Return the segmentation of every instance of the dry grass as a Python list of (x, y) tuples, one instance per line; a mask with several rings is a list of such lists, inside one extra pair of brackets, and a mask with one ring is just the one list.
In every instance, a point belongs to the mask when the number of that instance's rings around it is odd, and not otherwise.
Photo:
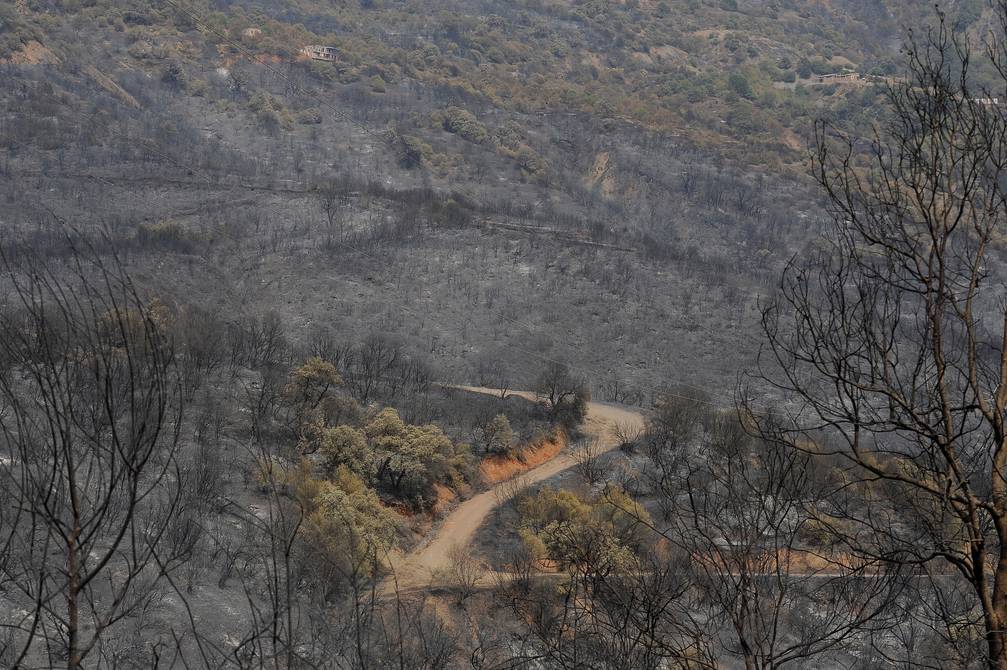
[(457, 493), (450, 488), (439, 483), (435, 483), (434, 488), (436, 495), (436, 501), (432, 511), (435, 516), (438, 516), (449, 508), (452, 503), (458, 498)]
[(491, 456), (484, 459), (480, 466), (480, 475), (485, 483), (492, 485), (512, 478), (552, 459), (560, 453), (567, 445), (567, 437), (562, 433), (557, 433), (549, 438), (539, 440), (526, 446), (512, 455)]
[(29, 65), (56, 64), (60, 63), (59, 57), (47, 47), (36, 40), (30, 40), (24, 44), (20, 51), (14, 53), (7, 59), (0, 58), (0, 63), (8, 63), (16, 65)]

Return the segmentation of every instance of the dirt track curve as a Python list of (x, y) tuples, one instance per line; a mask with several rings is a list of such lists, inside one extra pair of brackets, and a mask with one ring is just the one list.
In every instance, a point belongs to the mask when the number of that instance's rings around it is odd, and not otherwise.
[[(517, 491), (513, 481), (501, 483), (463, 502), (453, 509), (435, 530), (431, 538), (412, 553), (393, 561), (399, 589), (416, 589), (439, 582), (441, 574), (450, 567), (449, 553), (455, 545), (468, 545), (477, 530), (491, 513), (506, 500), (506, 495)], [(642, 429), (644, 422), (643, 415), (635, 409), (589, 401), (585, 420), (582, 429), (587, 436), (597, 438), (602, 453), (619, 446), (612, 429), (620, 424)], [(523, 488), (550, 478), (574, 466), (575, 462), (570, 453), (563, 453), (519, 476), (519, 487)], [(477, 393), (499, 395), (499, 390), (480, 387), (457, 386), (459, 389)], [(535, 394), (527, 392), (508, 392), (512, 395), (535, 401)]]

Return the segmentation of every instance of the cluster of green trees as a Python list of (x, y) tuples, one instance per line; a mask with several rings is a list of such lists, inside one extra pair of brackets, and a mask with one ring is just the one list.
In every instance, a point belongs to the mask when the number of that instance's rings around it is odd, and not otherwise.
[(290, 129), (294, 121), (294, 117), (282, 100), (275, 96), (261, 92), (252, 96), (248, 103), (249, 110), (255, 115), (258, 122), (267, 130), (274, 133), (282, 129)]
[(437, 425), (410, 425), (403, 421), (395, 409), (387, 407), (373, 414), (357, 409), (347, 412), (347, 400), (335, 392), (343, 382), (334, 365), (313, 356), (294, 371), (284, 391), (286, 402), (292, 406), (299, 451), (303, 454), (319, 454), (321, 470), (331, 477), (342, 472), (343, 479), (352, 474), (363, 485), (374, 487), (416, 509), (428, 509), (436, 500), (435, 483), (457, 490), (470, 480), (473, 463), (470, 446), (462, 443), (456, 444)]
[(649, 514), (624, 491), (613, 489), (589, 500), (575, 493), (546, 486), (535, 493), (520, 496), (516, 502), (520, 520), (519, 534), (527, 557), (540, 563), (547, 561), (562, 568), (577, 569), (588, 566), (602, 575), (634, 569), (639, 551), (649, 543), (646, 525), (650, 522)]

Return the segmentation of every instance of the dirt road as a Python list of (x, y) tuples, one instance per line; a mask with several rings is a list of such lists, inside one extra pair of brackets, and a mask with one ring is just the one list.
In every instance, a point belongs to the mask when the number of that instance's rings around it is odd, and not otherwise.
[[(455, 545), (467, 545), (483, 522), (505, 499), (505, 494), (515, 492), (513, 483), (503, 482), (458, 505), (435, 530), (433, 537), (413, 553), (394, 561), (399, 588), (417, 588), (439, 581), (438, 574), (450, 567), (449, 553)], [(642, 429), (644, 421), (643, 415), (635, 409), (589, 401), (583, 430), (588, 436), (597, 438), (602, 451), (609, 451), (619, 445), (611, 430), (618, 425), (626, 425)], [(573, 457), (567, 453), (562, 453), (555, 458), (520, 475), (520, 486), (526, 487), (550, 478), (575, 465)], [(499, 395), (499, 391), (481, 387), (456, 387), (471, 392)], [(534, 401), (534, 394), (525, 392), (508, 393)]]

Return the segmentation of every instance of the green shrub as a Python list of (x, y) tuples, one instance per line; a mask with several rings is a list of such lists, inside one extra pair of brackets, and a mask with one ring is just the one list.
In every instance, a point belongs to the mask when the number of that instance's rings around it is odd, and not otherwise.
[(443, 127), (446, 131), (456, 134), (469, 141), (478, 144), (482, 144), (489, 138), (489, 134), (485, 127), (477, 121), (474, 115), (466, 110), (455, 107), (450, 107), (444, 112)]
[(753, 94), (750, 81), (749, 81), (748, 77), (741, 73), (732, 73), (728, 79), (728, 85), (730, 90), (740, 96), (747, 99), (751, 98)]
[(521, 145), (516, 152), (516, 159), (518, 164), (525, 173), (534, 177), (544, 177), (548, 169), (548, 164), (541, 156), (527, 145)]
[(258, 92), (250, 100), (248, 104), (250, 110), (254, 112), (259, 123), (268, 130), (274, 131), (280, 128), (289, 129), (293, 124), (291, 113), (280, 99), (268, 93)]
[(316, 108), (310, 108), (298, 112), (296, 116), (297, 122), (301, 124), (318, 124), (322, 123), (323, 118), (320, 110)]

